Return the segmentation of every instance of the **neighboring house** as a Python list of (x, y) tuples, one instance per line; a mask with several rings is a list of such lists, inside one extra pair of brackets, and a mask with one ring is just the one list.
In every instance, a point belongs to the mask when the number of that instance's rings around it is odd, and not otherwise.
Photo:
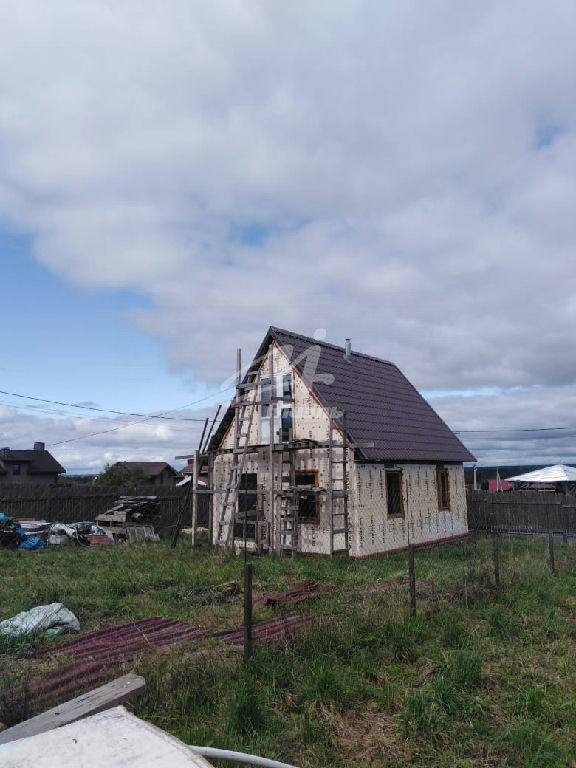
[(145, 474), (147, 478), (146, 483), (153, 485), (174, 485), (181, 477), (180, 473), (175, 470), (172, 466), (165, 462), (155, 462), (121, 461), (116, 463), (131, 470), (134, 469), (141, 469)]
[[(191, 482), (194, 471), (193, 461), (190, 461), (185, 467), (180, 470), (180, 474), (181, 478), (177, 483), (178, 486), (183, 486)], [(207, 463), (201, 462), (198, 475), (198, 485), (204, 487), (208, 487), (208, 467)]]
[[(371, 356), (271, 327), (243, 382), (256, 381), (245, 389), (247, 401), (257, 403), (247, 408), (239, 430), (248, 435), (243, 470), (239, 480), (239, 489), (249, 492), (238, 496), (234, 532), (230, 532), (231, 509), (227, 511), (225, 487), (234, 485), (230, 472), (235, 449), (238, 456), (246, 440), (240, 437), (235, 444), (234, 405), (229, 408), (210, 443), (211, 465), (210, 487), (215, 489), (213, 507), (213, 539), (239, 542), (243, 525), (237, 521), (244, 516), (254, 524), (248, 537), (273, 550), (291, 549), (306, 553), (328, 554), (345, 550), (345, 534), (337, 532), (343, 528), (342, 473), (346, 466), (349, 555), (359, 557), (405, 548), (410, 543), (417, 545), (460, 537), (468, 532), (463, 462), (475, 461), (472, 455), (394, 364)], [(344, 431), (351, 447), (346, 451), (346, 465), (342, 465), (344, 451), (330, 446), (330, 437), (341, 445)], [(270, 420), (274, 423), (274, 449), (270, 451)], [(272, 477), (274, 493), (269, 494)], [(295, 529), (292, 537), (285, 531)], [(250, 410), (253, 418), (248, 428)]]
[(498, 477), (496, 478), (490, 478), (485, 481), (486, 485), (486, 489), (488, 493), (495, 493), (513, 490), (514, 486), (507, 481)]
[(35, 442), (33, 450), (14, 450), (7, 447), (0, 449), (0, 483), (20, 483), (53, 484), (57, 483), (59, 475), (67, 472), (46, 449), (44, 442)]

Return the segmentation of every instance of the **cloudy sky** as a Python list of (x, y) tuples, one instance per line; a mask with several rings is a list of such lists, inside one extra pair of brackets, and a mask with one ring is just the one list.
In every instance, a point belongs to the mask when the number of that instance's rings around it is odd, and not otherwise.
[[(273, 0), (28, 0), (0, 0), (0, 286), (4, 319), (0, 363), (1, 391), (131, 413), (163, 413), (171, 419), (148, 419), (38, 402), (0, 393), (0, 443), (18, 448), (43, 439), (70, 472), (92, 470), (119, 458), (170, 460), (195, 448), (203, 418), (228, 396), (220, 384), (232, 373), (236, 346), (252, 354), (270, 323), (311, 335), (320, 327), (335, 344), (351, 335), (354, 348), (395, 361), (483, 463), (576, 461), (576, 260), (576, 6), (569, 0), (426, 0), (318, 0), (290, 3)], [(571, 428), (538, 433), (518, 430), (552, 427)]]

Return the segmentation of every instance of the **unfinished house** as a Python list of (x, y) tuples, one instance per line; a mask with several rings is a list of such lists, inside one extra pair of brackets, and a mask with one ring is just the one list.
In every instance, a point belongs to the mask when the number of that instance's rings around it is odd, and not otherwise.
[(212, 534), (215, 545), (271, 551), (313, 554), (345, 554), (358, 558), (463, 536), (468, 532), (463, 463), (475, 459), (394, 364), (351, 349), (349, 341), (342, 348), (271, 326), (247, 373), (238, 379), (237, 394), (209, 444), (210, 484), (213, 489)]

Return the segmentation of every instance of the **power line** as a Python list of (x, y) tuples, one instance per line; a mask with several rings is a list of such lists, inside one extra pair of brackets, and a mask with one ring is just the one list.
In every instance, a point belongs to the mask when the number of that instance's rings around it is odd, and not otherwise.
[[(89, 438), (122, 430), (131, 426), (143, 424), (149, 419), (154, 418), (152, 415), (141, 420), (130, 422), (114, 428), (100, 431), (68, 439), (53, 443), (50, 443), (48, 447), (52, 447)], [(212, 398), (218, 393), (212, 393), (212, 394), (181, 407), (166, 411), (163, 413), (169, 413), (186, 408)], [(235, 388), (235, 384), (222, 391), (224, 392)], [(205, 419), (196, 419), (193, 421), (205, 421)]]
[[(204, 422), (204, 419), (193, 418), (189, 417), (172, 417), (163, 414), (182, 410), (211, 398), (220, 393), (213, 393), (193, 402), (178, 408), (152, 415), (134, 412), (128, 412), (111, 409), (105, 409), (94, 406), (83, 405), (75, 403), (70, 403), (31, 396), (0, 390), (0, 394), (52, 405), (56, 405), (75, 408), (103, 413), (108, 413), (116, 415), (142, 417), (148, 419), (153, 419)], [(231, 386), (221, 392), (229, 391), (235, 387)]]
[(490, 433), (524, 433), (528, 432), (531, 433), (557, 431), (576, 430), (576, 426), (555, 426), (557, 427), (537, 428), (531, 428), (489, 429), (461, 430), (453, 430), (455, 434)]
[(139, 425), (147, 427), (156, 426), (152, 424), (146, 423), (146, 419), (141, 421), (136, 421), (127, 423), (111, 429), (96, 432), (48, 444), (48, 447), (52, 447), (90, 438), (96, 436), (102, 435), (122, 430), (132, 426)]
[[(66, 412), (61, 410), (43, 408), (39, 406), (29, 405), (18, 405), (10, 403), (4, 401), (0, 401), (0, 406), (5, 406), (11, 409), (21, 409), (26, 411), (28, 415), (33, 415), (47, 414), (50, 416), (64, 418), (69, 421), (82, 422), (89, 422), (98, 421), (98, 417), (90, 416), (73, 416)], [(114, 423), (118, 423), (127, 426), (136, 423), (146, 427), (155, 427), (166, 426), (173, 432), (185, 432), (190, 433), (190, 426), (176, 426), (172, 423), (168, 425), (164, 425), (157, 422), (149, 423), (151, 422), (143, 420), (136, 422), (117, 422), (114, 419)], [(197, 420), (201, 422), (206, 420)]]

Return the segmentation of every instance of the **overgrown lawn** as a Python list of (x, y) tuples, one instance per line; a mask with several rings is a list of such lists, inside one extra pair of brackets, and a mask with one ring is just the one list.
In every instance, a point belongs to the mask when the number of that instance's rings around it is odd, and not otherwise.
[[(488, 539), (417, 551), (418, 614), (410, 619), (407, 587), (393, 585), (407, 578), (407, 557), (403, 553), (361, 561), (321, 558), (253, 558), (255, 592), (279, 591), (309, 577), (336, 589), (297, 605), (274, 608), (255, 605), (255, 621), (293, 610), (313, 614), (309, 628), (279, 645), (258, 648), (247, 666), (238, 652), (209, 644), (202, 649), (188, 647), (143, 657), (127, 666), (146, 675), (147, 692), (134, 711), (188, 742), (260, 753), (303, 766), (438, 766), (510, 766), (542, 768), (576, 766), (576, 552), (569, 546), (556, 545), (557, 577), (548, 572), (545, 542), (509, 540), (500, 542), (501, 588), (493, 585), (492, 544)], [(3, 552), (0, 620), (39, 604), (62, 601), (80, 620), (83, 631), (151, 616), (170, 616), (197, 626), (218, 629), (240, 626), (243, 606), (229, 582), (242, 583), (242, 558), (193, 550), (183, 540), (174, 551), (164, 543), (95, 548), (56, 548), (40, 552)], [(5, 686), (42, 672), (47, 663), (34, 660), (34, 650), (48, 642), (39, 637), (0, 644), (0, 684)], [(392, 586), (381, 593), (366, 594), (367, 588), (386, 583)]]

